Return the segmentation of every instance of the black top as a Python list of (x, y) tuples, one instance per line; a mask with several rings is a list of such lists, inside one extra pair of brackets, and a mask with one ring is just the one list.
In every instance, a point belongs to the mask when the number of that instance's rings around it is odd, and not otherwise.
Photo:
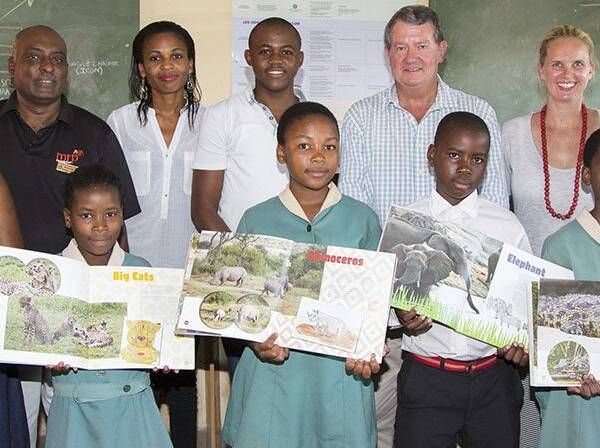
[(63, 213), (64, 197), (64, 187), (68, 173), (85, 164), (98, 163), (112, 170), (120, 179), (122, 184), (124, 219), (139, 214), (140, 209), (131, 177), (122, 150), (116, 137), (108, 125), (90, 112), (69, 104), (63, 96), (60, 112), (56, 122), (37, 132), (33, 131), (20, 117), (16, 110), (16, 95), (14, 91), (10, 98), (0, 102), (0, 170), (10, 188), (16, 207), (26, 249), (51, 253), (60, 253), (66, 246), (70, 238), (64, 225)]

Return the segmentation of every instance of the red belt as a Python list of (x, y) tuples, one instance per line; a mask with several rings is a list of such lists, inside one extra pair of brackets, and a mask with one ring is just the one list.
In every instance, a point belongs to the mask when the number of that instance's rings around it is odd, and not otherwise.
[(497, 355), (491, 355), (487, 357), (471, 361), (459, 361), (447, 359), (439, 357), (428, 357), (419, 355), (409, 352), (407, 352), (410, 358), (420, 363), (433, 367), (444, 370), (458, 372), (473, 372), (491, 367), (497, 363)]

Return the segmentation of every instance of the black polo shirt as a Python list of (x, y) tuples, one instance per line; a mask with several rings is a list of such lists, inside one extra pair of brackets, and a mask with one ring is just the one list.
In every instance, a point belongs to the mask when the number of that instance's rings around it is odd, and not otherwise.
[(85, 164), (98, 163), (112, 170), (122, 181), (124, 217), (128, 218), (139, 213), (140, 209), (125, 158), (116, 136), (104, 121), (87, 111), (68, 103), (63, 96), (60, 112), (56, 122), (37, 132), (33, 131), (20, 117), (16, 110), (16, 95), (14, 91), (9, 99), (0, 101), (0, 171), (9, 185), (15, 203), (26, 249), (58, 254), (68, 244), (69, 238), (63, 220), (64, 187), (68, 173)]

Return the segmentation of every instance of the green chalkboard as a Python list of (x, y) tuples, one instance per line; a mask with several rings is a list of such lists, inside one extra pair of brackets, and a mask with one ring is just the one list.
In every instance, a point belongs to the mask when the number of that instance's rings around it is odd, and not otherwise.
[(70, 102), (80, 106), (105, 119), (113, 109), (129, 102), (129, 96), (127, 82), (130, 63), (131, 43), (139, 27), (139, 0), (0, 0), (0, 98), (6, 98), (12, 90), (7, 70), (7, 64), (11, 49), (11, 44), (16, 33), (23, 28), (35, 24), (44, 24), (52, 27), (60, 33), (67, 42), (69, 66), (69, 80), (68, 97)]
[[(554, 26), (567, 24), (579, 26), (591, 35), (596, 45), (596, 59), (600, 42), (600, 1), (591, 0), (430, 0), (429, 5), (440, 17), (449, 47), (446, 60), (440, 71), (442, 78), (452, 86), (477, 95), (488, 101), (496, 110), (500, 124), (513, 117), (539, 109), (544, 100), (544, 89), (537, 77), (538, 48), (545, 34)], [(600, 71), (588, 86), (585, 101), (589, 107), (600, 108)]]

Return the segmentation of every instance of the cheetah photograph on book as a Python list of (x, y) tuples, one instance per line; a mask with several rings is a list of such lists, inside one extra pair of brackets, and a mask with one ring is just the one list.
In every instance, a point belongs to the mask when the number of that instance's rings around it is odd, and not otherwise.
[(182, 269), (160, 269), (145, 267), (89, 266), (83, 262), (64, 257), (0, 246), (0, 362), (40, 365), (51, 365), (61, 361), (74, 367), (93, 369), (103, 369), (136, 367), (143, 368), (168, 366), (175, 369), (190, 369), (194, 367), (194, 343), (191, 338), (176, 337), (174, 332), (183, 276)]

